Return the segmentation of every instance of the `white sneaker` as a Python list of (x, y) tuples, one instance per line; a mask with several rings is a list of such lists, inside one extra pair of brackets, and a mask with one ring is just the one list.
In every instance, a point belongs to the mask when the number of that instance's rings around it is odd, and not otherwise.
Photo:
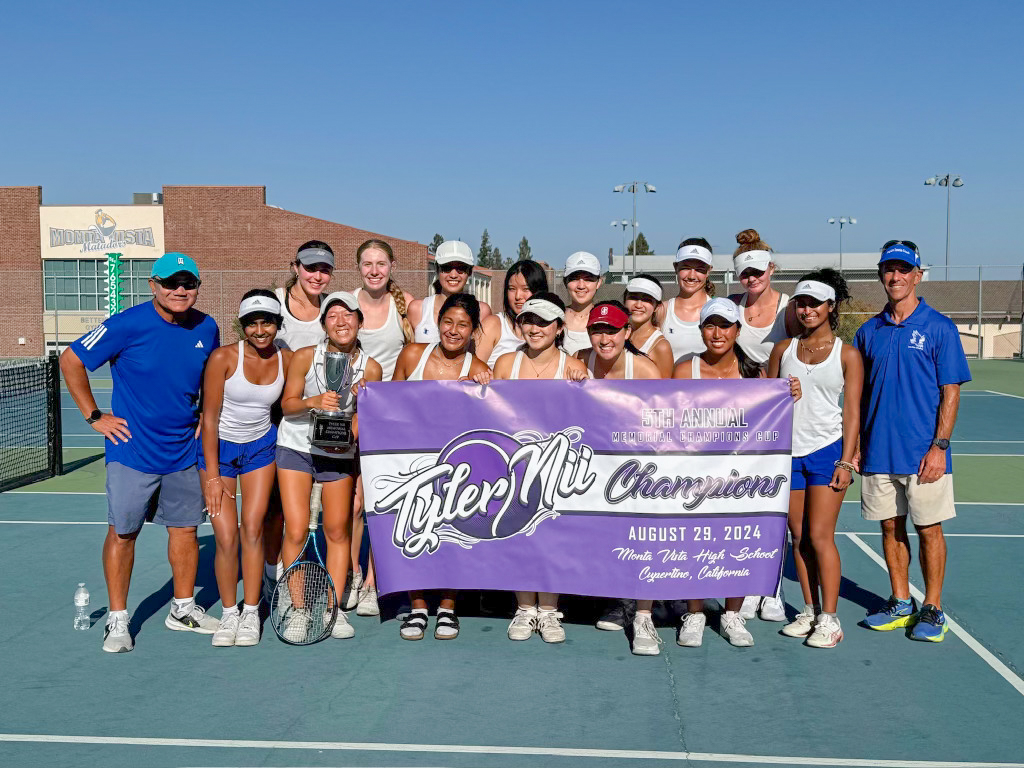
[(510, 640), (519, 641), (524, 641), (529, 639), (537, 629), (538, 616), (536, 608), (526, 608), (518, 607), (514, 616), (509, 626), (507, 633)]
[(726, 611), (722, 614), (721, 625), (722, 632), (726, 638), (733, 646), (742, 647), (748, 647), (753, 645), (754, 641), (751, 634), (745, 627), (745, 620), (741, 614), (736, 612)]
[(742, 606), (739, 613), (745, 620), (756, 618), (757, 614), (757, 610), (761, 600), (761, 596), (748, 596), (744, 598)]
[(677, 635), (677, 644), (684, 647), (700, 647), (702, 644), (704, 631), (706, 623), (706, 617), (703, 611), (693, 613), (685, 613), (681, 626)]
[(772, 622), (782, 622), (786, 620), (785, 606), (783, 600), (778, 597), (770, 596), (762, 598), (759, 615), (762, 620)]
[(222, 617), (216, 630), (213, 634), (212, 641), (212, 647), (231, 647), (235, 645), (237, 632), (238, 632), (240, 621), (240, 616), (238, 610), (227, 614)]
[(295, 609), (289, 615), (284, 626), (282, 634), (283, 638), (295, 642), (304, 642), (307, 637), (312, 619), (307, 610), (303, 609)]
[(234, 642), (235, 646), (242, 647), (249, 647), (258, 645), (260, 638), (260, 621), (258, 611), (247, 611), (243, 610)]
[(345, 610), (352, 610), (358, 605), (360, 598), (360, 592), (362, 584), (362, 571), (354, 571), (349, 580), (349, 588), (343, 602), (343, 606)]
[(105, 626), (103, 643), (102, 647), (103, 651), (111, 653), (123, 653), (133, 651), (134, 644), (128, 628), (129, 620), (127, 615), (122, 613), (112, 614)]
[(345, 611), (338, 611), (334, 625), (331, 632), (331, 637), (337, 639), (345, 639), (352, 638), (355, 633), (354, 628), (349, 621)]
[(169, 629), (176, 631), (189, 631), (204, 634), (214, 634), (221, 624), (218, 620), (206, 614), (204, 609), (195, 602), (188, 613), (178, 616), (173, 601), (169, 613), (165, 619), (165, 626)]
[(378, 594), (375, 587), (371, 586), (365, 588), (360, 591), (359, 598), (356, 609), (356, 614), (363, 617), (379, 615)]
[(817, 617), (813, 632), (806, 640), (806, 645), (817, 648), (833, 648), (844, 638), (838, 618), (821, 612)]
[(801, 638), (807, 637), (814, 628), (815, 620), (815, 613), (813, 607), (809, 606), (805, 606), (804, 610), (797, 614), (793, 621), (785, 625), (781, 630), (783, 634), (790, 637)]
[(660, 654), (660, 646), (662, 642), (653, 624), (652, 615), (638, 612), (633, 622), (633, 640), (632, 651), (633, 655), (655, 656)]
[(563, 643), (566, 637), (565, 631), (560, 621), (563, 616), (561, 612), (555, 611), (539, 610), (537, 620), (537, 629), (545, 643)]

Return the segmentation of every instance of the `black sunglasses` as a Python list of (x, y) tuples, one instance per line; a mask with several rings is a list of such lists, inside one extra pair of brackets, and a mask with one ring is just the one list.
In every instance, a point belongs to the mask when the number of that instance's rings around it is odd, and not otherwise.
[(183, 288), (187, 291), (196, 290), (200, 286), (201, 282), (198, 278), (181, 278), (173, 277), (171, 278), (153, 278), (160, 286), (166, 290), (175, 290), (179, 288)]
[(449, 262), (438, 266), (438, 271), (442, 273), (455, 271), (461, 274), (471, 274), (472, 267), (464, 263), (458, 262)]
[(906, 240), (889, 240), (882, 246), (881, 251), (883, 252), (891, 247), (895, 245), (903, 245), (912, 249), (915, 253), (919, 253), (919, 248), (914, 242)]

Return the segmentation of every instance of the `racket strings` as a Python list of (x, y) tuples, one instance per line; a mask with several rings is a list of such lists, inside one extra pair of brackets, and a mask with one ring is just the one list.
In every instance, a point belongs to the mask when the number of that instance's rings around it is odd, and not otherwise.
[(325, 638), (330, 632), (336, 619), (337, 606), (333, 583), (326, 569), (317, 563), (303, 561), (289, 568), (278, 583), (271, 606), (271, 619), (276, 632), (287, 642), (299, 645), (313, 643)]

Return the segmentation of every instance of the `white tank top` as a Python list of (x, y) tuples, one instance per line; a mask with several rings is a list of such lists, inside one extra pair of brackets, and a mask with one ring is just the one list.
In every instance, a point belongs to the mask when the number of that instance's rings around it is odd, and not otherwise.
[(497, 359), (502, 355), (516, 350), (519, 346), (523, 344), (523, 340), (516, 336), (512, 327), (504, 313), (503, 311), (498, 316), (501, 326), (501, 334), (492, 351), (488, 359), (487, 364), (492, 370)]
[[(627, 380), (634, 380), (634, 361), (635, 355), (627, 350), (622, 351), (626, 356), (625, 368), (623, 378)], [(596, 360), (596, 353), (592, 352), (589, 357), (587, 368), (591, 379), (596, 379), (594, 367)]]
[[(565, 366), (568, 355), (563, 351), (558, 349), (559, 359), (556, 371), (551, 378), (556, 380), (564, 378)], [(520, 367), (525, 354), (521, 349), (516, 353), (509, 379), (519, 379)]]
[(783, 293), (780, 297), (774, 322), (770, 325), (765, 327), (756, 327), (749, 324), (745, 318), (745, 312), (747, 297), (745, 293), (739, 305), (740, 327), (737, 342), (750, 358), (760, 365), (764, 365), (767, 361), (775, 343), (788, 338), (785, 322), (786, 310), (790, 297)]
[(275, 294), (281, 303), (284, 322), (275, 339), (277, 345), (293, 350), (315, 345), (325, 338), (326, 333), (318, 318), (308, 321), (299, 320), (290, 313), (288, 306), (287, 293), (285, 287), (275, 288)]
[[(362, 346), (368, 356), (378, 362), (382, 369), (382, 381), (391, 381), (398, 356), (405, 344), (405, 340), (400, 319), (393, 296), (388, 294), (389, 310), (384, 325), (376, 329), (369, 329), (364, 326), (360, 329), (358, 336)], [(358, 298), (361, 288), (354, 291), (354, 295)]]
[(564, 340), (561, 348), (569, 355), (573, 355), (582, 350), (592, 348), (588, 331), (575, 331), (567, 329), (564, 332)]
[(701, 360), (700, 355), (696, 354), (691, 357), (691, 379), (701, 379)]
[[(330, 453), (311, 445), (309, 432), (311, 428), (310, 411), (293, 416), (287, 416), (282, 419), (278, 432), (278, 445), (309, 454), (338, 458), (351, 458), (354, 454), (354, 450), (347, 453)], [(302, 395), (304, 399), (326, 392), (326, 384), (324, 374), (324, 359), (327, 342), (323, 341), (316, 345), (311, 365), (305, 376), (305, 383)], [(360, 380), (363, 376), (369, 357), (365, 351), (360, 350), (353, 366), (352, 384)], [(355, 410), (355, 397), (349, 388), (344, 392), (339, 392), (340, 410), (350, 416)]]
[(656, 329), (638, 350), (641, 352), (649, 355), (654, 346), (658, 343), (659, 340), (665, 338), (663, 333), (659, 330)]
[(418, 343), (427, 343), (438, 342), (440, 338), (438, 327), (435, 320), (435, 311), (434, 307), (437, 294), (433, 294), (423, 299), (421, 306), (421, 318), (414, 330), (414, 341)]
[(678, 362), (684, 357), (691, 354), (700, 354), (706, 349), (700, 329), (699, 322), (685, 322), (679, 319), (675, 312), (675, 297), (668, 304), (664, 322), (662, 326), (664, 337), (668, 340), (671, 347), (674, 361)]
[[(438, 343), (431, 343), (425, 349), (421, 355), (416, 367), (407, 380), (410, 381), (422, 381), (425, 366), (432, 352), (438, 345)], [(461, 378), (468, 376), (472, 365), (473, 355), (467, 352), (465, 356), (463, 365), (458, 377)]]
[(797, 377), (800, 381), (802, 396), (794, 405), (792, 455), (798, 457), (805, 456), (829, 445), (842, 438), (842, 407), (840, 402), (845, 385), (841, 357), (842, 341), (837, 337), (826, 360), (816, 364), (805, 364), (797, 358), (798, 340), (792, 340), (780, 360), (779, 378)]
[(283, 354), (276, 351), (278, 367), (277, 377), (273, 383), (266, 385), (258, 385), (247, 380), (244, 374), (244, 340), (238, 343), (238, 362), (234, 373), (225, 381), (222, 406), (218, 428), (220, 438), (233, 443), (242, 444), (254, 441), (266, 435), (272, 427), (271, 409), (280, 397), (284, 384)]

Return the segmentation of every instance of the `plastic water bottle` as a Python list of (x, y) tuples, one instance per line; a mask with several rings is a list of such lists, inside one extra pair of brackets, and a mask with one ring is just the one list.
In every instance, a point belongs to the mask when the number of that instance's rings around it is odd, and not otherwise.
[(91, 619), (88, 610), (90, 599), (89, 593), (84, 583), (79, 583), (74, 595), (75, 614), (74, 625), (74, 630), (89, 630), (91, 623)]

